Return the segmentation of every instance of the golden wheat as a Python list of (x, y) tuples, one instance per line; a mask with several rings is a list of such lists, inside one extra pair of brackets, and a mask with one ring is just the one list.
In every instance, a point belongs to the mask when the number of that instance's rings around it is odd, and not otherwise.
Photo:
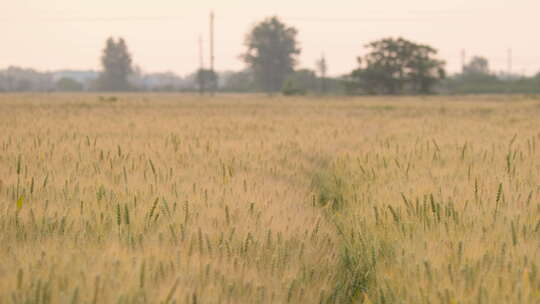
[(32, 94), (0, 96), (0, 303), (351, 303), (538, 303), (540, 297), (539, 251), (540, 247), (540, 167), (537, 143), (540, 139), (540, 102), (533, 97), (331, 98), (290, 98), (228, 95), (210, 99), (187, 95), (118, 94), (116, 102), (104, 102), (100, 95)]

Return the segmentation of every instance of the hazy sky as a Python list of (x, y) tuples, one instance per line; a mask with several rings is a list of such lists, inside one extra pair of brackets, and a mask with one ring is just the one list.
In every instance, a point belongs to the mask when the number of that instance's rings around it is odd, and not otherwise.
[(508, 49), (513, 49), (513, 72), (532, 74), (540, 71), (540, 0), (336, 0), (332, 1), (312, 0), (284, 0), (262, 1), (234, 0), (152, 0), (0, 0), (0, 69), (12, 65), (37, 68), (41, 70), (62, 69), (97, 69), (105, 39), (109, 36), (121, 36), (126, 39), (134, 60), (145, 72), (171, 71), (181, 74), (190, 73), (198, 67), (198, 36), (203, 33), (205, 40), (205, 54), (208, 49), (208, 14), (212, 8), (216, 14), (216, 66), (217, 70), (240, 69), (245, 65), (237, 58), (244, 50), (243, 43), (245, 35), (255, 22), (272, 15), (278, 15), (287, 23), (298, 28), (302, 52), (299, 66), (313, 68), (315, 60), (324, 52), (327, 57), (330, 75), (348, 72), (356, 66), (356, 57), (364, 52), (363, 45), (372, 40), (389, 36), (400, 36), (436, 47), (440, 52), (440, 57), (446, 60), (448, 71), (457, 71), (461, 65), (461, 50), (466, 48), (468, 56), (478, 54), (488, 58), (494, 70), (506, 69)]

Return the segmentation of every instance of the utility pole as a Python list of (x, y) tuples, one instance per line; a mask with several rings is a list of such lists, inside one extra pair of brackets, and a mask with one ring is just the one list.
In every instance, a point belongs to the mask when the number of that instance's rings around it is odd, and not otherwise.
[(466, 51), (464, 48), (461, 53), (462, 69), (462, 73), (466, 72), (465, 71), (466, 61)]
[(324, 53), (323, 53), (320, 60), (317, 61), (317, 69), (318, 67), (321, 82), (321, 86), (320, 90), (322, 94), (325, 94), (326, 92), (326, 79), (327, 67), (327, 63), (326, 58)]
[(215, 93), (216, 88), (217, 84), (217, 76), (216, 78), (214, 63), (215, 65), (214, 44), (214, 21), (215, 17), (213, 11), (211, 11), (210, 16), (210, 77), (213, 79), (210, 79), (211, 83), (211, 94), (214, 95)]
[(201, 34), (199, 37), (199, 67), (200, 65), (197, 75), (197, 79), (199, 87), (199, 93), (204, 96), (205, 90), (205, 85), (206, 87), (205, 80), (206, 76), (205, 75), (204, 62), (204, 58), (203, 39)]
[(510, 49), (512, 48), (508, 49), (508, 77), (510, 80), (512, 73), (512, 49)]

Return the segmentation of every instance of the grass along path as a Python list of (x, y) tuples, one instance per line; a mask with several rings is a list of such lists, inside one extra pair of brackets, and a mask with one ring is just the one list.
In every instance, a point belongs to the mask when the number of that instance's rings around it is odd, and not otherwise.
[(315, 176), (314, 187), (318, 192), (318, 201), (326, 209), (338, 228), (344, 243), (342, 254), (345, 288), (351, 302), (362, 301), (369, 303), (534, 303), (540, 302), (540, 152), (537, 145), (540, 140), (538, 121), (534, 118), (540, 112), (538, 106), (505, 103), (492, 105), (489, 110), (480, 111), (482, 104), (474, 106), (468, 114), (462, 105), (446, 105), (445, 112), (419, 118), (390, 116), (377, 122), (385, 126), (385, 133), (355, 150), (344, 152)]

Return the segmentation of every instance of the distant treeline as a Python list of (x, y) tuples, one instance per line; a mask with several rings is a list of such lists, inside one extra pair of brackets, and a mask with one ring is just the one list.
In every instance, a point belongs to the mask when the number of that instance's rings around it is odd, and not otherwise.
[(367, 51), (364, 56), (357, 58), (358, 64), (349, 74), (331, 78), (327, 74), (328, 64), (324, 55), (315, 64), (315, 69), (297, 69), (298, 59), (301, 52), (297, 38), (298, 30), (285, 24), (277, 17), (270, 17), (255, 25), (246, 36), (245, 42), (246, 52), (240, 56), (246, 65), (244, 70), (218, 72), (202, 68), (189, 75), (182, 77), (171, 72), (146, 74), (134, 64), (126, 42), (121, 38), (107, 40), (101, 57), (102, 71), (66, 71), (44, 72), (16, 67), (0, 70), (0, 92), (105, 91), (157, 91), (180, 92), (231, 92), (246, 93), (263, 92), (271, 94), (280, 93), (287, 95), (341, 95), (458, 94), (516, 93), (533, 94), (540, 93), (540, 73), (532, 77), (495, 73), (490, 70), (488, 60), (479, 56), (473, 57), (458, 74), (447, 75), (444, 61), (437, 58), (438, 51), (431, 46), (417, 43), (401, 38), (387, 38), (371, 42), (365, 46)]
[[(96, 84), (99, 75), (98, 71), (69, 71), (41, 72), (31, 69), (25, 69), (17, 67), (11, 67), (0, 71), (0, 92), (86, 92), (101, 91)], [(459, 73), (443, 79), (434, 89), (433, 93), (438, 94), (505, 94), (509, 93), (540, 94), (540, 74), (532, 77), (498, 75), (491, 73), (480, 75), (473, 75), (466, 73)], [(301, 69), (293, 72), (289, 77), (282, 90), (283, 94), (296, 95), (360, 95), (365, 93), (356, 91), (351, 86), (350, 75), (339, 77), (326, 77), (324, 81), (318, 77), (314, 70)], [(173, 73), (156, 73), (131, 76), (133, 86), (127, 91), (170, 92), (200, 92), (196, 73), (183, 77), (179, 76)], [(217, 72), (218, 82), (216, 92), (243, 93), (250, 93), (265, 92), (256, 85), (252, 71), (247, 70)]]

